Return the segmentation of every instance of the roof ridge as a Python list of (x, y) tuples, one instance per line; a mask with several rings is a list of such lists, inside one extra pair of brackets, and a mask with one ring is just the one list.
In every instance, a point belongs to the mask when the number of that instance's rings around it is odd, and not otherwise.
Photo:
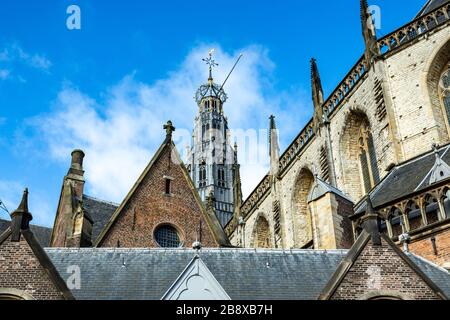
[(254, 253), (283, 254), (303, 254), (307, 255), (322, 254), (348, 254), (348, 249), (321, 250), (301, 249), (268, 249), (238, 248), (202, 248), (199, 253), (197, 250), (190, 248), (168, 249), (164, 248), (97, 248), (93, 248), (45, 248), (46, 251), (51, 252), (88, 252), (101, 253), (105, 252), (128, 253), (128, 252), (133, 253), (139, 252), (144, 253), (163, 252), (168, 253), (190, 253), (194, 254), (211, 253), (220, 253), (224, 252), (231, 253)]
[(85, 197), (91, 200), (92, 200), (106, 204), (107, 204), (118, 207), (119, 206), (121, 205), (115, 202), (104, 200), (91, 196), (84, 194), (83, 193), (83, 198)]

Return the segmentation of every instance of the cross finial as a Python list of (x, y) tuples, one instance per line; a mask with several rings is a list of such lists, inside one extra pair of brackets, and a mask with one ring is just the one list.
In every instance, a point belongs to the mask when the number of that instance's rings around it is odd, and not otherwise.
[(166, 125), (163, 126), (163, 129), (166, 130), (166, 140), (172, 140), (172, 133), (177, 129), (173, 126), (172, 121), (169, 120)]
[(208, 54), (208, 58), (201, 59), (209, 66), (209, 78), (208, 80), (211, 84), (213, 80), (212, 75), (212, 69), (218, 65), (213, 58), (213, 54), (215, 50), (213, 49), (211, 49)]

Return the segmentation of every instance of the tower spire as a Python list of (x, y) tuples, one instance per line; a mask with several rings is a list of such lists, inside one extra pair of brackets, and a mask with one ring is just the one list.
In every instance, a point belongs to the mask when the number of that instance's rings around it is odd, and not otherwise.
[(360, 0), (360, 8), (362, 28), (363, 35), (365, 43), (365, 57), (367, 66), (370, 66), (374, 61), (380, 54), (378, 46), (376, 32), (372, 14), (369, 7), (367, 0)]
[(243, 200), (242, 193), (242, 189), (240, 173), (240, 166), (238, 162), (238, 154), (237, 156), (238, 148), (237, 144), (235, 141), (234, 148), (234, 155), (235, 159), (234, 161), (233, 180), (234, 208), (234, 215), (236, 219), (240, 219), (241, 213), (240, 209), (242, 205)]
[(321, 125), (323, 116), (323, 111), (322, 106), (324, 102), (322, 85), (318, 68), (316, 61), (313, 57), (311, 60), (311, 76), (312, 96), (314, 107), (314, 120), (316, 128), (317, 128)]
[(275, 120), (275, 116), (271, 115), (269, 119), (270, 119), (270, 133), (269, 137), (270, 147), (270, 165), (271, 163), (270, 174), (274, 177), (276, 177), (278, 173), (279, 169), (279, 149), (278, 132), (276, 126)]

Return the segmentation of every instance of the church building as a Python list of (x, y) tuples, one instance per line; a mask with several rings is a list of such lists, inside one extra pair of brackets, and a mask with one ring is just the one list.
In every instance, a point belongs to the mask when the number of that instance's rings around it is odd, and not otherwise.
[(63, 180), (53, 228), (45, 228), (31, 225), (33, 203), (28, 203), (28, 189), (24, 193), (21, 203), (8, 220), (0, 220), (0, 300), (268, 300), (448, 300), (450, 294), (450, 0), (428, 0), (412, 21), (379, 39), (367, 0), (360, 0), (360, 14), (365, 51), (332, 93), (325, 97), (317, 60), (311, 59), (311, 80), (314, 115), (284, 152), (280, 154), (276, 115), (267, 115), (270, 132), (270, 169), (247, 199), (242, 200), (240, 168), (237, 155), (237, 146), (230, 143), (228, 123), (224, 110), (227, 97), (223, 86), (214, 83), (212, 71), (216, 65), (211, 53), (205, 61), (209, 66), (209, 79), (197, 91), (195, 99), (198, 108), (188, 159), (184, 164), (172, 139), (175, 126), (170, 120), (164, 125), (165, 139), (122, 202), (117, 204), (91, 197), (85, 193), (84, 151), (73, 151), (69, 168)]

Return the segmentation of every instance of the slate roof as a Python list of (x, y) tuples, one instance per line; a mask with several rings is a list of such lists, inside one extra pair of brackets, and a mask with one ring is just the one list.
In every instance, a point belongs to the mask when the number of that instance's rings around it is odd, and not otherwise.
[[(44, 227), (40, 226), (32, 225), (30, 227), (35, 237), (38, 241), (40, 245), (44, 247), (48, 247), (50, 243), (52, 230), (51, 228)], [(9, 220), (0, 219), (0, 234), (2, 234), (10, 225), (11, 221)]]
[[(370, 193), (371, 200), (375, 208), (381, 207), (386, 204), (426, 188), (430, 177), (429, 174), (435, 163), (436, 158), (433, 150), (396, 166), (390, 172)], [(444, 161), (448, 164), (450, 164), (450, 144), (439, 148), (439, 154)], [(356, 207), (355, 214), (362, 213), (365, 209), (365, 202), (360, 202)]]
[(308, 196), (308, 202), (311, 202), (316, 200), (328, 193), (333, 193), (353, 203), (355, 202), (349, 197), (349, 196), (345, 194), (340, 190), (334, 187), (327, 183), (317, 176), (316, 175), (314, 184)]
[(416, 18), (423, 16), (436, 9), (441, 6), (450, 1), (450, 0), (428, 0), (424, 7), (423, 7), (417, 15)]
[(120, 205), (100, 200), (83, 194), (83, 208), (87, 213), (89, 217), (93, 220), (92, 241), (94, 244), (98, 237), (103, 230), (110, 219), (118, 207)]
[(450, 297), (450, 273), (446, 270), (436, 265), (431, 262), (411, 253), (405, 253), (419, 268), (430, 279), (444, 292), (447, 297)]
[[(348, 252), (344, 250), (328, 251), (296, 250), (291, 251), (273, 250), (223, 249), (202, 249), (199, 256), (232, 300), (278, 300), (282, 299), (295, 300), (307, 300), (316, 299), (335, 271), (338, 265)], [(81, 290), (73, 290), (74, 297), (83, 300), (160, 300), (196, 254), (192, 249), (107, 249), (97, 248), (95, 249), (45, 249), (48, 255), (64, 279), (68, 278), (67, 267), (73, 265), (79, 265), (81, 273)]]

